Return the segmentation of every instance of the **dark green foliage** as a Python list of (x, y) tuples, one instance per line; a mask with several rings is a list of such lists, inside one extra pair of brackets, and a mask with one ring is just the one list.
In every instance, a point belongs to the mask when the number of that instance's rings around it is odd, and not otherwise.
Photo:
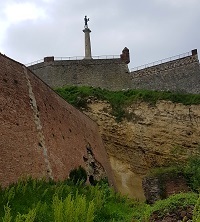
[(173, 178), (177, 178), (177, 176), (181, 176), (185, 178), (187, 182), (189, 187), (195, 192), (199, 192), (200, 188), (200, 157), (198, 156), (191, 156), (186, 163), (177, 165), (172, 165), (168, 167), (161, 167), (153, 169), (150, 171), (148, 176), (153, 177), (158, 177), (160, 181), (161, 187), (164, 182), (165, 184), (165, 179)]
[(79, 167), (78, 169), (74, 169), (70, 171), (69, 178), (74, 184), (77, 184), (79, 182), (85, 183), (87, 180), (87, 174), (84, 168), (80, 166)]
[(195, 222), (199, 222), (200, 220), (200, 195), (199, 197), (194, 208), (193, 213), (192, 221)]
[(195, 191), (199, 191), (200, 189), (200, 157), (193, 157), (191, 158), (190, 158), (187, 164), (184, 169), (184, 174), (187, 180), (190, 187)]
[[(90, 186), (81, 184), (73, 185), (70, 181), (58, 182), (42, 180), (34, 180), (30, 178), (25, 180), (21, 180), (16, 184), (11, 185), (7, 188), (0, 191), (0, 222), (5, 218), (5, 212), (7, 212), (7, 219), (12, 217), (11, 222), (14, 222), (17, 215), (25, 218), (30, 213), (35, 214), (34, 222), (45, 222), (76, 221), (78, 220), (73, 219), (74, 216), (80, 217), (78, 221), (82, 221), (84, 221), (83, 216), (91, 219), (86, 221), (103, 222), (133, 222), (131, 221), (140, 222), (148, 222), (151, 215), (155, 212), (160, 215), (166, 214), (176, 209), (176, 207), (194, 206), (196, 204), (195, 218), (199, 218), (199, 200), (197, 204), (198, 194), (192, 193), (179, 194), (171, 196), (167, 199), (159, 201), (152, 205), (151, 206), (146, 204), (131, 200), (114, 192), (107, 184), (102, 182), (96, 186)], [(17, 220), (20, 221), (32, 221), (34, 220)]]
[(159, 177), (163, 177), (167, 176), (167, 178), (175, 178), (179, 175), (182, 174), (184, 165), (178, 164), (180, 165), (174, 165), (167, 167), (161, 167), (152, 169), (149, 173), (149, 176), (155, 176), (161, 178)]
[(100, 100), (104, 100), (108, 101), (111, 105), (112, 109), (112, 113), (116, 118), (117, 121), (121, 121), (125, 116), (126, 112), (125, 110), (127, 106), (134, 102), (140, 101), (144, 101), (149, 103), (154, 106), (156, 102), (160, 100), (166, 100), (171, 101), (175, 103), (181, 103), (185, 105), (200, 104), (200, 95), (186, 94), (177, 93), (160, 91), (140, 90), (113, 91), (103, 89), (84, 86), (79, 87), (75, 86), (67, 86), (69, 87), (59, 88), (55, 90), (55, 91), (71, 104), (76, 107), (81, 109), (82, 108), (87, 108), (88, 98), (92, 97)]
[[(75, 185), (68, 180), (62, 182), (58, 182), (42, 180), (34, 180), (30, 178), (25, 180), (20, 180), (17, 184), (13, 184), (9, 187), (0, 191), (0, 222), (2, 221), (5, 216), (5, 211), (12, 216), (11, 222), (14, 222), (17, 215), (24, 215), (26, 218), (28, 213), (35, 213), (35, 221), (42, 222), (76, 221), (68, 218), (60, 219), (67, 215), (72, 216), (76, 212), (77, 217), (82, 215), (92, 219), (87, 221), (101, 222), (105, 221), (108, 222), (119, 221), (127, 222), (131, 221), (134, 214), (133, 206), (137, 207), (137, 202), (128, 199), (116, 193), (105, 183), (103, 181), (95, 186), (91, 186), (80, 184)], [(68, 213), (63, 209), (68, 208)]]
[(164, 200), (160, 200), (156, 202), (152, 205), (147, 208), (145, 213), (144, 215), (145, 221), (149, 221), (150, 216), (151, 216), (155, 211), (157, 215), (161, 216), (166, 215), (170, 212), (172, 212), (178, 208), (184, 208), (188, 206), (195, 206), (195, 205), (197, 202), (198, 198), (198, 194), (194, 193), (181, 193), (179, 194), (173, 195), (168, 198)]

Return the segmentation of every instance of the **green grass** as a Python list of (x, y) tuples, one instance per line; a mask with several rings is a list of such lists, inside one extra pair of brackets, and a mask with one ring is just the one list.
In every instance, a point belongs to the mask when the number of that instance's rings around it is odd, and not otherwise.
[(180, 194), (173, 195), (166, 199), (157, 201), (152, 205), (147, 208), (144, 214), (145, 221), (149, 221), (150, 216), (154, 213), (155, 213), (161, 217), (171, 212), (176, 211), (177, 208), (184, 208), (188, 206), (194, 206), (197, 204), (198, 198), (198, 194), (194, 193), (178, 193)]
[(196, 203), (194, 208), (193, 213), (192, 221), (195, 222), (199, 222), (200, 220), (200, 195)]
[(66, 86), (68, 87), (58, 88), (54, 90), (71, 104), (77, 108), (87, 108), (88, 98), (93, 97), (97, 99), (107, 101), (111, 104), (113, 117), (114, 115), (117, 121), (121, 121), (124, 116), (125, 118), (125, 108), (132, 103), (139, 101), (144, 101), (150, 103), (151, 105), (155, 105), (157, 101), (162, 100), (172, 101), (174, 103), (181, 103), (185, 105), (190, 105), (194, 104), (195, 105), (200, 104), (200, 95), (192, 94), (185, 94), (169, 92), (161, 91), (139, 90), (115, 91), (111, 91), (99, 88), (95, 88), (86, 86), (76, 87), (78, 86)]
[(61, 182), (38, 180), (34, 180), (30, 178), (25, 180), (21, 180), (16, 184), (11, 184), (8, 188), (0, 190), (0, 222), (67, 222), (133, 222), (148, 222), (151, 215), (155, 212), (161, 216), (176, 209), (178, 207), (195, 206), (193, 219), (197, 222), (200, 217), (200, 200), (197, 193), (182, 193), (171, 196), (167, 199), (158, 201), (152, 205), (148, 205), (144, 203), (129, 199), (115, 192), (105, 183), (100, 183), (95, 186), (90, 186), (79, 183), (79, 184), (74, 185), (74, 183), (68, 180)]
[(40, 180), (34, 180), (30, 178), (28, 179), (19, 181), (17, 184), (11, 184), (8, 188), (0, 190), (0, 222), (17, 222), (24, 221), (28, 222), (32, 221), (51, 222), (51, 221), (62, 222), (68, 221), (69, 222), (87, 222), (120, 221), (127, 222), (131, 221), (134, 213), (131, 206), (137, 202), (130, 200), (115, 193), (107, 184), (103, 183), (94, 186), (90, 186), (79, 183), (79, 184), (74, 185), (74, 183), (68, 180), (67, 181), (59, 182)]

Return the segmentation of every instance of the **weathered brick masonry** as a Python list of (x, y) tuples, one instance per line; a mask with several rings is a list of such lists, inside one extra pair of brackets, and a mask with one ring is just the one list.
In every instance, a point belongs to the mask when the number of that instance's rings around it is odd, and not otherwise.
[[(92, 175), (97, 178), (103, 176), (107, 173), (109, 180), (113, 183), (111, 170), (107, 158), (101, 138), (99, 134), (97, 125), (90, 119), (73, 107), (67, 103), (29, 70), (21, 64), (7, 57), (0, 54), (0, 184), (4, 186), (17, 181), (20, 176), (31, 175), (34, 177), (49, 177), (58, 180), (66, 178), (71, 170), (81, 165), (87, 170), (89, 175)], [(95, 166), (99, 169), (92, 169), (91, 165)], [(91, 164), (87, 161), (94, 162)]]

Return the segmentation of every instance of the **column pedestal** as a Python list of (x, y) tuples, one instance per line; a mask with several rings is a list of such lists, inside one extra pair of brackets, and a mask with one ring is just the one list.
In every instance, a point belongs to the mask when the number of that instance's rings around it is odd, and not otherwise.
[(91, 52), (91, 47), (90, 38), (90, 34), (91, 30), (87, 27), (82, 31), (85, 33), (85, 58), (83, 59), (92, 59)]

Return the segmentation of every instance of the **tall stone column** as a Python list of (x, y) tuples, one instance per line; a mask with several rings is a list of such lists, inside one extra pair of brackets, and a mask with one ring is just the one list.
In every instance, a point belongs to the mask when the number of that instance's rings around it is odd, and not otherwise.
[(90, 34), (91, 30), (87, 27), (84, 27), (86, 28), (82, 31), (85, 33), (85, 58), (83, 59), (92, 59), (91, 52), (91, 47), (90, 38)]

